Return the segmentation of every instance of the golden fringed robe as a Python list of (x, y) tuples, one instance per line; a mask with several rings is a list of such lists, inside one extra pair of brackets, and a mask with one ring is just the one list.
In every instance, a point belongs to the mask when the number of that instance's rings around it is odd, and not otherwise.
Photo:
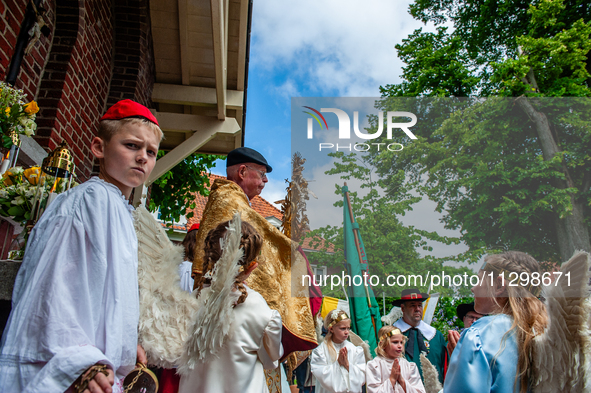
[[(250, 276), (247, 283), (250, 287), (261, 294), (270, 308), (279, 312), (282, 317), (284, 356), (294, 351), (303, 351), (312, 349), (317, 346), (316, 334), (308, 296), (308, 286), (295, 285), (292, 289), (291, 277), (299, 277), (297, 283), (301, 285), (301, 276), (308, 274), (306, 262), (297, 250), (297, 245), (273, 226), (263, 217), (251, 208), (248, 198), (242, 189), (232, 181), (224, 179), (216, 179), (211, 188), (211, 192), (201, 220), (196, 242), (193, 270), (195, 278), (200, 277), (202, 269), (204, 241), (208, 233), (220, 223), (232, 219), (234, 211), (239, 211), (243, 220), (253, 225), (263, 238), (262, 257), (258, 267)], [(292, 254), (294, 261), (292, 265)]]

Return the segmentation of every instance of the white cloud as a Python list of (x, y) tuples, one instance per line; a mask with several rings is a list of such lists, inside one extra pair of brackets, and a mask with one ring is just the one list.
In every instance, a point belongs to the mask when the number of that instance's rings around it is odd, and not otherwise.
[(301, 79), (306, 80), (322, 95), (322, 91), (336, 89), (342, 96), (374, 96), (378, 94), (378, 86), (398, 82), (403, 63), (397, 58), (394, 46), (399, 43), (417, 28), (425, 26), (408, 15), (408, 3), (400, 1), (378, 0), (361, 3), (355, 0), (301, 0), (297, 2), (281, 2), (274, 0), (256, 0), (253, 11), (253, 34), (251, 60), (259, 67), (269, 69), (288, 69), (298, 74)]
[(269, 180), (260, 195), (263, 198), (277, 208), (280, 209), (280, 204), (274, 204), (274, 202), (284, 199), (286, 195), (286, 191), (287, 183), (285, 183), (284, 179), (279, 180), (274, 178), (269, 175)]
[(288, 101), (291, 97), (300, 95), (299, 90), (295, 83), (292, 79), (288, 79), (283, 84), (274, 87), (274, 94), (282, 99), (287, 99)]
[(330, 158), (330, 161), (323, 165), (315, 167), (305, 171), (304, 175), (309, 181), (308, 187), (318, 198), (311, 197), (307, 204), (307, 213), (311, 229), (315, 229), (329, 225), (334, 226), (341, 226), (343, 221), (343, 209), (340, 207), (334, 207), (333, 204), (337, 201), (343, 199), (343, 196), (335, 194), (335, 183), (343, 186), (346, 181), (350, 191), (357, 192), (360, 196), (365, 195), (368, 191), (361, 188), (362, 181), (355, 179), (345, 180), (341, 179), (336, 175), (328, 175), (324, 173), (333, 167), (334, 158)]

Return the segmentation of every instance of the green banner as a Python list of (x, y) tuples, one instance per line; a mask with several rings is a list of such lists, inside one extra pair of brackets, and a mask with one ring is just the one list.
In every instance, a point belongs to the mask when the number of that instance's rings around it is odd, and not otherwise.
[(377, 345), (377, 333), (382, 326), (379, 308), (372, 289), (368, 281), (369, 269), (367, 256), (359, 230), (359, 226), (353, 215), (348, 194), (348, 188), (345, 184), (343, 188), (344, 200), (344, 217), (343, 221), (344, 229), (344, 241), (347, 272), (351, 279), (348, 288), (349, 300), (349, 304), (351, 315), (351, 325), (353, 332), (369, 343), (371, 351), (375, 354), (375, 349)]

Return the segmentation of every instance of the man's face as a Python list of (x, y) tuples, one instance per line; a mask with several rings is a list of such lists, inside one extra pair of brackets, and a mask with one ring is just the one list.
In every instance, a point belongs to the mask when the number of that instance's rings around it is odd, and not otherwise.
[(408, 324), (414, 327), (418, 326), (422, 318), (423, 310), (423, 306), (422, 301), (408, 301), (401, 304), (401, 310), (403, 314), (403, 320)]
[(265, 184), (268, 180), (266, 176), (266, 166), (253, 163), (248, 163), (240, 165), (239, 173), (241, 180), (240, 186), (251, 200), (256, 196), (260, 194), (264, 188)]
[(465, 328), (469, 328), (475, 321), (482, 317), (482, 315), (473, 311), (470, 311), (464, 316), (463, 321)]

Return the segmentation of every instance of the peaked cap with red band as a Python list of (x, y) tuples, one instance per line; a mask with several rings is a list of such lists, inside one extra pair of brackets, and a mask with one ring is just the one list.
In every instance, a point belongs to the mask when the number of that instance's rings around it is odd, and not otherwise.
[(400, 307), (401, 304), (408, 301), (423, 301), (429, 299), (429, 294), (425, 293), (421, 293), (418, 289), (404, 289), (401, 294), (401, 298), (394, 301), (392, 305)]
[(100, 121), (105, 120), (119, 120), (127, 118), (136, 118), (138, 117), (146, 119), (159, 126), (158, 121), (148, 108), (134, 101), (127, 99), (118, 102), (109, 108), (103, 117), (101, 117)]

